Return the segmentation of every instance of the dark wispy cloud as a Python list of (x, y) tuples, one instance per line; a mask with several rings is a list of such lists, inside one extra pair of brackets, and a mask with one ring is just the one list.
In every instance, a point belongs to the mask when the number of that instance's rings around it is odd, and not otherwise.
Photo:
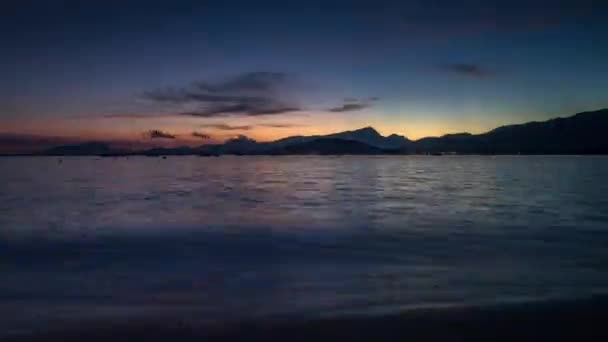
[(206, 124), (200, 125), (200, 127), (217, 129), (218, 130), (230, 131), (243, 130), (250, 130), (255, 126), (251, 125), (231, 125), (223, 123), (215, 123), (213, 124)]
[(286, 123), (263, 123), (252, 125), (231, 125), (224, 123), (214, 123), (210, 124), (204, 124), (200, 125), (200, 127), (213, 129), (225, 131), (246, 131), (254, 129), (256, 127), (281, 128), (301, 127), (301, 125), (292, 124)]
[(277, 128), (286, 128), (297, 127), (301, 127), (301, 125), (292, 124), (284, 123), (264, 123), (266, 124), (261, 124), (255, 125), (260, 127)]
[(172, 134), (156, 129), (142, 133), (146, 138), (155, 139), (159, 139), (157, 138), (164, 139), (175, 139), (177, 135)]
[(370, 105), (367, 103), (347, 103), (337, 107), (330, 108), (329, 111), (334, 112), (344, 112), (361, 110), (369, 107)]
[[(296, 88), (299, 82), (295, 76), (281, 72), (250, 72), (214, 81), (202, 80), (194, 82), (187, 86), (179, 88), (170, 88), (151, 90), (143, 93), (144, 98), (160, 104), (168, 105), (173, 108), (173, 115), (207, 118), (212, 118), (236, 116), (256, 116), (275, 115), (298, 112), (304, 110), (288, 98), (287, 93)], [(343, 104), (326, 110), (333, 112), (343, 112), (361, 110), (370, 106), (380, 99), (377, 97), (370, 97), (366, 98), (345, 98)], [(213, 128), (227, 130), (248, 130), (255, 126), (233, 128), (221, 125)], [(265, 127), (283, 128), (288, 126), (279, 125)], [(136, 115), (128, 117), (141, 117)]]
[(205, 133), (195, 131), (191, 133), (191, 136), (202, 139), (206, 140), (211, 138), (211, 136)]
[(345, 103), (339, 106), (327, 109), (332, 112), (345, 112), (361, 110), (372, 106), (372, 103), (379, 101), (379, 98), (374, 96), (375, 97), (361, 98), (363, 99), (357, 98), (345, 98), (344, 101)]
[(229, 116), (250, 116), (273, 115), (299, 111), (299, 107), (286, 98), (285, 94), (295, 83), (295, 78), (287, 73), (277, 72), (249, 72), (219, 81), (197, 81), (186, 87), (161, 89), (144, 92), (143, 97), (156, 102), (178, 106), (189, 106), (195, 108), (191, 110), (183, 110), (176, 113), (182, 115), (207, 118)]
[(240, 99), (241, 103), (233, 104), (208, 105), (206, 108), (194, 111), (188, 111), (179, 113), (180, 115), (197, 117), (208, 118), (227, 116), (251, 116), (274, 115), (299, 111), (299, 108), (272, 101), (252, 101)]
[(142, 97), (159, 102), (172, 103), (179, 104), (192, 102), (213, 103), (236, 102), (240, 101), (245, 102), (252, 102), (257, 100), (260, 98), (253, 96), (228, 95), (204, 93), (207, 91), (205, 90), (200, 90), (193, 86), (189, 88), (177, 88), (158, 89), (144, 92)]
[(195, 87), (210, 93), (232, 93), (245, 91), (249, 91), (266, 93), (275, 91), (280, 87), (286, 85), (294, 80), (294, 76), (281, 72), (249, 72), (218, 82), (207, 82), (203, 81), (195, 82)]
[[(146, 119), (158, 117), (159, 118), (170, 116), (171, 115), (165, 114), (145, 114), (131, 113), (127, 113), (125, 114), (109, 114), (103, 115), (103, 118), (114, 119), (112, 118), (121, 119)], [(91, 117), (87, 117), (85, 118), (89, 118)]]
[(437, 66), (440, 71), (472, 78), (485, 78), (493, 76), (493, 72), (488, 69), (480, 64), (470, 63), (450, 63)]

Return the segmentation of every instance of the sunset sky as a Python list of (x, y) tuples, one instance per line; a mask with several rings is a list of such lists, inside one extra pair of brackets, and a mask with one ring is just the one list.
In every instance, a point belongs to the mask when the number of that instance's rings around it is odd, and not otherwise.
[(411, 139), (464, 131), (480, 133), (501, 125), (545, 119), (608, 106), (608, 2), (592, 1), (321, 1), (9, 1), (0, 5), (0, 143), (6, 148), (25, 149), (70, 140), (99, 140), (148, 145), (173, 145), (215, 143), (240, 134), (262, 141), (293, 135), (320, 134), (373, 126), (382, 134), (400, 133)]

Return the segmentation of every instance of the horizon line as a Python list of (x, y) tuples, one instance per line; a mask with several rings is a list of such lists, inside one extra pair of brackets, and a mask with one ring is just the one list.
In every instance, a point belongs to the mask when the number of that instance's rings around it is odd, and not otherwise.
[[(170, 133), (173, 137), (169, 139), (158, 138), (154, 139), (152, 138), (144, 139), (140, 138), (124, 139), (117, 138), (105, 139), (98, 139), (67, 135), (48, 135), (32, 133), (24, 133), (0, 131), (0, 151), (1, 153), (3, 139), (14, 139), (18, 146), (18, 140), (23, 139), (25, 143), (27, 139), (31, 139), (33, 143), (37, 138), (40, 142), (47, 140), (45, 145), (49, 147), (73, 144), (98, 143), (104, 143), (112, 145), (140, 145), (133, 147), (148, 148), (162, 147), (173, 140), (174, 147), (187, 146), (192, 147), (194, 144), (186, 144), (180, 145), (174, 143), (181, 142), (194, 142), (198, 140), (191, 134), (197, 130), (193, 129), (190, 133)], [(400, 136), (414, 142), (430, 138), (439, 138), (451, 135), (465, 134), (476, 135), (483, 135), (503, 127), (514, 126), (545, 122), (572, 117), (581, 114), (608, 111), (608, 107), (592, 110), (588, 110), (564, 116), (558, 116), (550, 118), (546, 120), (537, 120), (515, 123), (501, 125), (479, 133), (474, 133), (467, 131), (451, 132), (438, 135), (433, 135), (425, 136), (415, 139), (410, 139), (405, 135), (397, 133), (391, 133), (383, 136), (378, 130), (371, 125), (369, 125), (354, 129), (338, 131), (334, 131), (322, 134), (304, 135), (301, 134), (289, 135), (272, 140), (254, 140), (258, 143), (270, 143), (293, 137), (317, 137), (349, 132), (354, 132), (367, 129), (372, 129), (382, 137), (388, 137), (394, 135)], [(221, 145), (239, 136), (248, 136), (245, 134), (234, 134), (233, 136), (220, 142), (216, 142), (206, 143), (198, 138), (199, 143), (193, 146), (198, 146)], [(143, 133), (137, 133), (140, 137)], [(190, 139), (184, 139), (184, 137), (190, 137)], [(161, 139), (164, 144), (160, 143)]]

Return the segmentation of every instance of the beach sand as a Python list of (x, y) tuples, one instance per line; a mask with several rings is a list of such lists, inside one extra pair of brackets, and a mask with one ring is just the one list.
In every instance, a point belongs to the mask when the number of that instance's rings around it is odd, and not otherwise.
[(578, 300), (533, 302), (501, 305), (407, 310), (399, 314), (368, 317), (360, 316), (312, 320), (289, 320), (285, 319), (209, 325), (192, 325), (179, 318), (150, 319), (126, 322), (90, 322), (77, 328), (33, 332), (12, 336), (3, 340), (12, 342), (41, 341), (87, 341), (91, 342), (122, 341), (311, 341), (322, 340), (351, 341), (394, 341), (399, 340), (418, 341), (608, 341), (608, 332), (604, 324), (608, 324), (608, 297), (595, 297), (590, 299)]

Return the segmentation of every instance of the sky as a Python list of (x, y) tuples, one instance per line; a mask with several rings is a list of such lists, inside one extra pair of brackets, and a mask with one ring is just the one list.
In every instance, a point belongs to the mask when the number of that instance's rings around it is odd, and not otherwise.
[(412, 139), (461, 132), (482, 133), (501, 125), (540, 120), (608, 107), (608, 2), (583, 0), (389, 1), (83, 1), (9, 0), (0, 4), (0, 150), (25, 150), (70, 141), (106, 141), (130, 147), (215, 144), (240, 134), (263, 142), (293, 135), (323, 134), (372, 126), (385, 135), (396, 133)]

